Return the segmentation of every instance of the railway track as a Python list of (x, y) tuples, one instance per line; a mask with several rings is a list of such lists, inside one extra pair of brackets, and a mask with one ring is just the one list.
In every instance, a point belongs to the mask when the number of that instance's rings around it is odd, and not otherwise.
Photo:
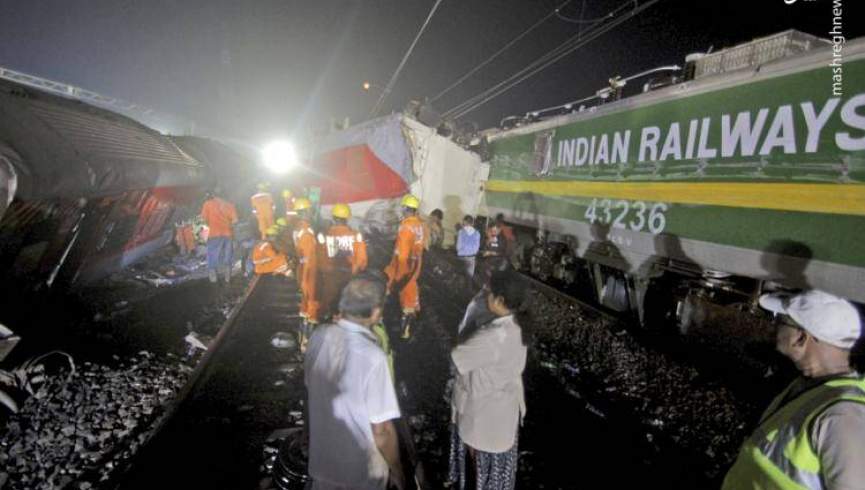
[(241, 301), (234, 307), (213, 344), (197, 367), (197, 373), (184, 390), (149, 442), (113, 487), (123, 489), (166, 488), (257, 488), (261, 476), (262, 452), (265, 441), (272, 431), (297, 424), (303, 397), (303, 383), (299, 360), (293, 349), (276, 349), (271, 346), (271, 337), (280, 332), (294, 333), (298, 321), (296, 284), (281, 277), (261, 276), (253, 279)]

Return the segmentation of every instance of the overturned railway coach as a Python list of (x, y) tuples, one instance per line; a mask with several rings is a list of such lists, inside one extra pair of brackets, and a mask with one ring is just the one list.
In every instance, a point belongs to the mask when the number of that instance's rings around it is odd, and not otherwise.
[(124, 116), (71, 99), (54, 95), (9, 81), (0, 80), (0, 164), (2, 168), (3, 212), (0, 216), (0, 268), (6, 276), (5, 286), (23, 291), (93, 279), (127, 265), (169, 241), (173, 233), (171, 226), (178, 206), (191, 203), (200, 195), (208, 177), (207, 169), (182, 151), (168, 138)]
[(654, 285), (674, 286), (690, 297), (755, 297), (770, 281), (791, 288), (814, 287), (865, 302), (865, 79), (865, 39), (851, 41), (844, 46), (843, 77), (839, 82), (830, 44), (790, 31), (688, 61), (682, 79), (656, 90), (488, 135), (491, 174), (485, 190), (485, 204), (490, 215), (500, 212), (535, 239), (523, 264), (538, 274), (572, 282), (583, 278), (606, 306), (644, 314)]

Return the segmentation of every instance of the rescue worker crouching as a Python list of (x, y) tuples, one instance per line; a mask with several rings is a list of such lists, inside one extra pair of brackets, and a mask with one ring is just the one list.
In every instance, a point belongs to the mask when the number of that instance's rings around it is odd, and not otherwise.
[(258, 225), (262, 240), (266, 239), (267, 235), (267, 230), (274, 225), (274, 211), (275, 207), (272, 195), (268, 192), (269, 186), (267, 183), (260, 183), (258, 186), (258, 192), (250, 198), (253, 211), (258, 221)]
[(420, 202), (418, 198), (410, 194), (403, 197), (401, 201), (403, 219), (400, 224), (395, 243), (393, 259), (384, 271), (388, 277), (388, 291), (398, 291), (403, 314), (402, 329), (402, 339), (410, 339), (412, 323), (420, 309), (419, 287), (417, 282), (421, 270), (423, 254), (425, 248), (424, 237), (426, 236), (425, 225), (418, 215)]
[(287, 276), (291, 276), (291, 271), (288, 260), (285, 255), (276, 249), (275, 242), (279, 235), (280, 231), (278, 226), (274, 225), (266, 230), (267, 239), (258, 243), (253, 250), (252, 258), (256, 274), (279, 274)]
[(347, 204), (339, 203), (333, 206), (332, 215), (334, 223), (327, 232), (318, 234), (319, 249), (322, 253), (319, 262), (320, 272), (320, 288), (319, 301), (321, 310), (320, 317), (325, 319), (337, 314), (339, 299), (342, 290), (353, 276), (365, 270), (367, 266), (367, 249), (362, 234), (350, 227), (347, 223), (351, 216), (351, 209)]
[(305, 352), (307, 342), (312, 329), (318, 322), (319, 306), (317, 299), (317, 264), (316, 235), (310, 223), (310, 216), (312, 212), (311, 202), (307, 199), (302, 197), (294, 200), (294, 211), (298, 214), (293, 233), (293, 240), (297, 261), (297, 267), (296, 278), (300, 286), (301, 298), (299, 314), (303, 320), (301, 327), (299, 343), (301, 351)]

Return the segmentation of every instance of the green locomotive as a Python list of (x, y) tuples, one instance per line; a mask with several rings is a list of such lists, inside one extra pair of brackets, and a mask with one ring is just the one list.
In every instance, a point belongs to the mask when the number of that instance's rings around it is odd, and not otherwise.
[[(537, 274), (572, 282), (584, 274), (604, 305), (644, 314), (647, 290), (664, 279), (695, 297), (754, 297), (770, 283), (791, 288), (816, 287), (865, 303), (865, 39), (854, 40), (840, 46), (792, 30), (711, 54), (691, 56), (672, 82), (656, 88), (648, 85), (640, 95), (615, 100), (624, 83), (611, 79), (611, 88), (598, 92), (595, 107), (560, 106), (558, 114), (519, 127), (487, 133), (490, 175), (484, 190), (488, 215), (500, 213), (525, 232), (541, 232), (527, 250), (524, 265)], [(545, 114), (529, 113), (537, 119)]]

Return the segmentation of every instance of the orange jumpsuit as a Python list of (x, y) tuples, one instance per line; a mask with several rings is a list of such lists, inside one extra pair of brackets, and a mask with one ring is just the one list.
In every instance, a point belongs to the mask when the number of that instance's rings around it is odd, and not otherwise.
[(275, 247), (269, 241), (262, 241), (257, 244), (253, 250), (252, 258), (255, 268), (255, 274), (285, 274), (288, 270), (288, 261), (284, 255), (276, 251)]
[(251, 204), (258, 221), (258, 225), (261, 235), (263, 241), (266, 237), (266, 230), (270, 227), (274, 225), (274, 203), (271, 194), (266, 192), (259, 192), (251, 197)]
[(320, 292), (319, 297), (323, 319), (336, 314), (338, 310), (338, 304), (341, 292), (352, 276), (366, 269), (367, 265), (367, 249), (361, 233), (344, 224), (336, 224), (331, 226), (327, 233), (318, 235), (319, 249), (321, 253), (319, 263), (321, 272)]
[(426, 234), (424, 222), (417, 216), (410, 216), (401, 221), (395, 244), (394, 257), (385, 270), (389, 280), (389, 287), (399, 286), (400, 302), (404, 315), (420, 311), (419, 290), (417, 280), (420, 274), (425, 243), (424, 241)]
[(308, 221), (304, 219), (298, 219), (293, 235), (298, 265), (296, 277), (300, 285), (301, 293), (300, 316), (312, 323), (317, 323), (319, 306), (316, 295), (317, 269), (317, 263), (316, 236)]

